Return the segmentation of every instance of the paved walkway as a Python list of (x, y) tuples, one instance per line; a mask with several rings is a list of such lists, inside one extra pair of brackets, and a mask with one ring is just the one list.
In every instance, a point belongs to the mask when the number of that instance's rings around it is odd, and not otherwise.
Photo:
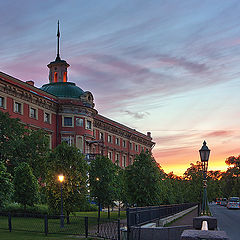
[(185, 215), (169, 225), (170, 226), (176, 226), (189, 225), (193, 225), (193, 218), (198, 216), (198, 209), (194, 209), (193, 211)]

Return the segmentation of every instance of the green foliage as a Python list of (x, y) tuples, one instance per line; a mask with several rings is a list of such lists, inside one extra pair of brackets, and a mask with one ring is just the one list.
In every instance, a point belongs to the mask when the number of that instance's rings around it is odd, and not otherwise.
[(26, 205), (33, 206), (38, 200), (38, 184), (35, 176), (34, 176), (30, 167), (27, 163), (21, 163), (15, 168), (14, 175), (14, 182), (13, 180), (14, 186), (14, 200), (19, 203), (23, 205), (26, 210)]
[(47, 162), (48, 171), (46, 180), (47, 180), (46, 190), (48, 203), (50, 210), (54, 213), (60, 214), (61, 200), (61, 185), (58, 179), (58, 175), (63, 174), (65, 178), (62, 184), (63, 198), (63, 208), (64, 212), (68, 215), (75, 210), (80, 208), (84, 208), (86, 203), (87, 185), (87, 171), (88, 167), (83, 155), (79, 151), (76, 147), (70, 146), (65, 143), (62, 143), (55, 148), (49, 155)]
[(43, 175), (45, 172), (45, 163), (46, 155), (49, 149), (49, 144), (48, 139), (45, 134), (42, 130), (35, 131), (25, 128), (18, 119), (10, 118), (8, 113), (4, 113), (0, 111), (0, 161), (7, 165), (8, 171), (12, 176), (14, 173), (14, 168), (18, 166), (21, 162), (27, 162), (33, 170), (34, 175), (38, 178), (39, 176), (44, 177)]
[(111, 205), (116, 196), (115, 188), (116, 178), (115, 180), (116, 174), (116, 170), (115, 166), (112, 162), (111, 160), (104, 156), (97, 156), (95, 160), (92, 161), (90, 166), (89, 173), (90, 193), (91, 195), (97, 202), (102, 204), (102, 206), (106, 206)]
[(33, 206), (26, 206), (26, 209), (24, 209), (22, 205), (18, 203), (10, 203), (8, 204), (0, 211), (4, 212), (9, 213), (7, 212), (16, 213), (21, 213), (38, 214), (48, 214), (48, 209), (47, 205), (44, 205), (36, 204)]
[(128, 201), (131, 205), (133, 204), (137, 204), (137, 206), (141, 206), (158, 205), (161, 201), (160, 195), (161, 191), (160, 186), (161, 177), (161, 173), (160, 169), (158, 165), (152, 156), (148, 153), (141, 152), (136, 158), (133, 164), (127, 167), (125, 171), (125, 182), (126, 190)]
[(0, 209), (2, 209), (5, 205), (6, 203), (10, 201), (13, 191), (13, 186), (11, 180), (12, 177), (11, 176), (8, 172), (7, 174), (7, 170), (3, 163), (0, 162)]
[(0, 161), (10, 164), (14, 165), (15, 161), (16, 154), (16, 149), (18, 145), (18, 143), (23, 135), (25, 131), (24, 126), (20, 123), (19, 119), (16, 119), (10, 118), (8, 113), (4, 113), (0, 110)]

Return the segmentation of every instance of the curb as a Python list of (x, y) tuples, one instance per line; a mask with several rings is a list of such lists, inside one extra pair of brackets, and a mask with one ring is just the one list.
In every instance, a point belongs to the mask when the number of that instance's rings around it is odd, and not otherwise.
[(165, 218), (160, 219), (159, 222), (159, 226), (162, 227), (168, 223), (169, 223), (185, 215), (198, 207), (198, 205), (197, 205), (193, 207), (192, 207), (181, 212), (175, 214), (171, 216), (169, 216)]

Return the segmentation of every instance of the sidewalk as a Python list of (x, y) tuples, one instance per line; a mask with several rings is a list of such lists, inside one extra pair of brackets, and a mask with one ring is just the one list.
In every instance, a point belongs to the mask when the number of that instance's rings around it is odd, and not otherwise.
[(189, 213), (178, 219), (169, 225), (170, 226), (178, 226), (189, 225), (193, 226), (193, 218), (198, 216), (198, 209), (194, 209), (193, 211)]

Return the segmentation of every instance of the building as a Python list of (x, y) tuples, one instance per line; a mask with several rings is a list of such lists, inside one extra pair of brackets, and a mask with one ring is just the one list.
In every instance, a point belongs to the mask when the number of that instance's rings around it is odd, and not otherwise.
[(84, 91), (73, 83), (68, 81), (67, 74), (67, 69), (70, 65), (64, 60), (60, 59), (59, 48), (59, 42), (60, 34), (58, 25), (58, 31), (57, 38), (58, 42), (57, 47), (57, 55), (55, 60), (47, 65), (49, 69), (49, 82), (40, 88), (35, 87), (33, 81), (28, 81), (24, 82), (2, 72), (0, 72), (0, 107), (1, 111), (9, 113), (11, 117), (18, 118), (29, 127), (35, 129), (44, 129), (50, 138), (50, 148), (54, 148), (60, 143), (64, 141), (70, 145), (74, 145), (90, 160), (98, 154), (108, 156), (113, 162), (118, 164), (122, 167), (125, 167), (132, 163), (136, 154), (146, 150), (151, 151), (154, 145), (149, 131), (146, 135), (119, 123), (100, 115), (94, 107), (94, 98), (91, 92)]

